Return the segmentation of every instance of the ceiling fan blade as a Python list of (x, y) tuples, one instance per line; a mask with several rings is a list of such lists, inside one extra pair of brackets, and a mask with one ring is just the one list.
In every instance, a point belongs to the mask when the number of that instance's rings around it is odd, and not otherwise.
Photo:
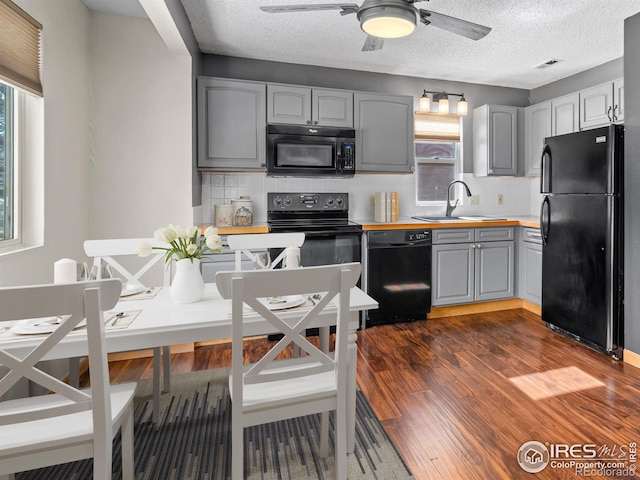
[(373, 51), (382, 49), (384, 44), (384, 38), (376, 37), (368, 35), (363, 46), (362, 51)]
[(375, 50), (380, 50), (384, 45), (384, 38), (376, 37), (371, 35), (367, 35), (367, 39), (364, 41), (364, 45), (362, 47), (362, 52), (372, 52)]
[(443, 29), (448, 31), (474, 40), (478, 40), (486, 36), (491, 30), (491, 28), (464, 20), (427, 10), (423, 9), (420, 9), (420, 21), (427, 25), (431, 24), (435, 27)]
[(343, 3), (341, 4), (326, 4), (304, 5), (284, 5), (264, 6), (258, 7), (263, 11), (270, 13), (302, 12), (312, 11), (335, 10), (342, 10), (341, 14), (343, 15), (351, 13), (356, 13), (359, 7), (357, 4), (349, 3)]

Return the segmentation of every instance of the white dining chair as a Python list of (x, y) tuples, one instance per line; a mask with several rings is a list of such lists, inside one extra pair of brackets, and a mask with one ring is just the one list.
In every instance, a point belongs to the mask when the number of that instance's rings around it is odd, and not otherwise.
[[(33, 327), (40, 321), (52, 326), (49, 334), (44, 333), (40, 344), (22, 355), (11, 354), (0, 348), (0, 365), (8, 369), (8, 373), (0, 380), (0, 397), (19, 380), (25, 378), (51, 392), (45, 395), (0, 401), (0, 479), (14, 478), (14, 473), (93, 457), (93, 479), (111, 480), (113, 454), (111, 441), (120, 430), (122, 441), (122, 477), (126, 480), (134, 479), (133, 428), (133, 403), (136, 383), (110, 385), (104, 330), (103, 312), (113, 308), (118, 301), (121, 290), (121, 280), (115, 279), (64, 284), (0, 288), (0, 326), (9, 321), (23, 320)], [(77, 327), (86, 329), (91, 389), (80, 389), (70, 385), (39, 369), (36, 365), (71, 332)], [(80, 323), (86, 321), (86, 327)]]
[[(285, 232), (283, 233), (251, 234), (242, 234), (228, 235), (227, 240), (230, 249), (235, 252), (235, 270), (242, 270), (242, 255), (244, 255), (252, 261), (255, 266), (259, 266), (263, 260), (258, 259), (259, 252), (267, 249), (267, 256), (268, 260), (264, 266), (271, 269), (275, 268), (284, 263), (287, 247), (301, 247), (305, 240), (305, 232)], [(330, 329), (322, 327), (319, 331), (320, 344), (323, 351), (328, 351)], [(283, 249), (272, 261), (269, 256), (268, 249)], [(294, 345), (294, 355), (299, 356), (301, 351)]]
[[(167, 244), (159, 241), (154, 238), (131, 238), (127, 239), (107, 239), (85, 240), (84, 249), (88, 257), (93, 258), (93, 265), (97, 267), (103, 264), (109, 265), (130, 285), (137, 285), (146, 288), (141, 278), (149, 273), (154, 265), (158, 264), (162, 265), (166, 252), (161, 251), (145, 258), (141, 266), (135, 270), (123, 267), (124, 258), (137, 256), (136, 248), (142, 243), (147, 243), (153, 246), (166, 248)], [(154, 420), (158, 420), (158, 413), (161, 390), (170, 391), (170, 366), (171, 358), (170, 346), (153, 347), (153, 388)], [(165, 266), (163, 276), (163, 286), (170, 286), (171, 278), (170, 263)]]
[[(328, 454), (328, 411), (335, 411), (335, 462), (337, 479), (346, 479), (347, 467), (347, 434), (346, 430), (347, 388), (347, 351), (350, 292), (360, 276), (362, 266), (358, 263), (343, 264), (293, 269), (222, 272), (216, 273), (216, 284), (222, 298), (231, 299), (232, 321), (232, 366), (230, 378), (230, 390), (232, 402), (232, 479), (242, 479), (244, 469), (244, 427), (322, 412), (320, 454), (325, 458)], [(250, 317), (256, 313), (264, 318), (275, 331), (285, 336), (255, 363), (245, 366), (243, 352), (244, 338), (266, 332), (257, 332)], [(304, 330), (320, 315), (331, 315), (336, 325), (335, 353), (324, 352), (307, 340)], [(269, 303), (269, 298), (300, 295), (304, 299), (319, 292), (326, 292), (315, 305), (296, 310), (292, 309), (274, 310)], [(305, 352), (303, 357), (276, 361), (276, 356), (292, 343)], [(248, 306), (253, 310), (246, 319)]]
[(274, 260), (270, 261), (269, 268), (274, 268), (284, 261), (285, 251), (286, 247), (301, 247), (305, 239), (305, 233), (301, 232), (293, 232), (291, 233), (242, 234), (228, 235), (227, 240), (230, 249), (235, 252), (235, 270), (242, 270), (242, 256), (243, 254), (253, 261), (255, 265), (258, 262), (255, 251), (274, 248), (284, 249)]

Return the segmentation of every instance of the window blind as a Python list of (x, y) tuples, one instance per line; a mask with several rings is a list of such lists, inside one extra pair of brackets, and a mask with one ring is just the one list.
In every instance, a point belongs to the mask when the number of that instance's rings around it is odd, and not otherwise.
[(460, 115), (451, 114), (427, 113), (417, 112), (415, 114), (414, 130), (415, 140), (421, 140), (460, 141)]
[(42, 25), (10, 0), (0, 0), (0, 79), (12, 85), (43, 97), (43, 91), (41, 81), (41, 37)]

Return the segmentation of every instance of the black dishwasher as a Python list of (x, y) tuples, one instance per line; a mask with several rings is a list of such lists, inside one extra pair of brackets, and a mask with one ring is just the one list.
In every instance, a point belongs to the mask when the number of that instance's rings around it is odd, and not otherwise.
[(369, 326), (417, 320), (424, 320), (431, 307), (431, 270), (432, 254), (431, 249), (432, 239), (431, 230), (385, 230), (385, 231), (367, 231), (366, 286), (367, 293), (379, 302), (379, 309), (367, 311), (365, 327)]

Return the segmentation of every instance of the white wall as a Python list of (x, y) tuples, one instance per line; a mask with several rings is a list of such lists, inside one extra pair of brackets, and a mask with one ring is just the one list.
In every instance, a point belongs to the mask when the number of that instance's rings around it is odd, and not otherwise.
[(84, 5), (77, 0), (14, 0), (18, 5), (43, 24), (43, 77), (44, 99), (38, 100), (45, 117), (35, 122), (44, 126), (44, 155), (33, 163), (37, 170), (31, 173), (43, 179), (40, 186), (43, 191), (43, 202), (36, 199), (37, 203), (44, 203), (44, 219), (39, 218), (44, 230), (44, 245), (19, 252), (0, 256), (0, 286), (49, 282), (53, 280), (53, 262), (62, 257), (77, 258), (82, 255), (82, 241), (88, 236), (90, 219), (88, 178), (89, 174), (89, 12)]
[(91, 16), (92, 132), (91, 207), (92, 220), (90, 236), (96, 238), (148, 237), (152, 235), (154, 230), (170, 223), (186, 225), (192, 223), (191, 194), (192, 135), (191, 91), (191, 57), (174, 55), (169, 52), (151, 22), (145, 19), (93, 12)]
[(17, 4), (43, 24), (44, 152), (36, 175), (43, 176), (44, 245), (19, 252), (0, 256), (0, 286), (49, 282), (53, 280), (53, 262), (63, 257), (85, 260), (82, 244), (86, 238), (150, 237), (154, 230), (169, 223), (191, 224), (193, 215), (191, 205), (192, 126), (191, 97), (191, 58), (170, 54), (150, 20), (89, 11), (79, 0), (16, 0)]

